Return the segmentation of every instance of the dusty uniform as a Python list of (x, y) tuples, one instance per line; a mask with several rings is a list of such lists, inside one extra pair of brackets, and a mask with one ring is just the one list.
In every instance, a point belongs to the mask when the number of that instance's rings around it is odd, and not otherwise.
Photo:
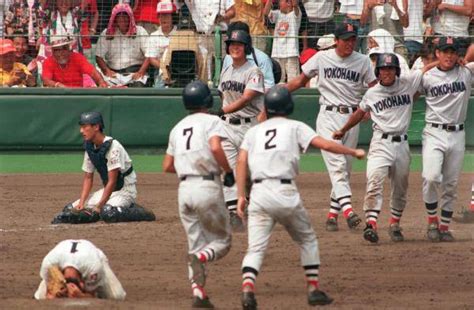
[[(235, 169), (239, 148), (248, 129), (257, 123), (257, 116), (263, 109), (263, 104), (264, 82), (263, 75), (259, 68), (247, 61), (246, 63), (237, 68), (232, 65), (223, 70), (220, 77), (220, 83), (218, 88), (222, 96), (223, 107), (228, 105), (241, 98), (246, 89), (250, 89), (261, 93), (262, 95), (257, 96), (243, 108), (240, 110), (223, 116), (224, 122), (224, 130), (226, 137), (222, 144), (228, 161), (231, 168)], [(237, 202), (237, 189), (235, 184), (233, 187), (224, 187), (224, 194), (225, 200), (230, 211), (235, 211)]]
[(277, 223), (283, 225), (295, 242), (300, 246), (301, 254), (301, 263), (305, 269), (307, 275), (317, 278), (320, 261), (316, 236), (307, 213), (303, 206), (302, 201), (294, 180), (299, 172), (300, 150), (306, 151), (316, 133), (308, 126), (300, 122), (279, 117), (274, 117), (250, 129), (246, 135), (240, 149), (248, 151), (248, 164), (251, 178), (253, 182), (248, 210), (248, 250), (242, 264), (244, 274), (244, 278), (254, 282), (256, 275), (260, 269), (273, 227)]
[(85, 284), (85, 292), (96, 292), (98, 298), (114, 299), (121, 300), (125, 299), (126, 293), (121, 284), (109, 266), (108, 259), (102, 251), (89, 241), (85, 240), (64, 240), (57, 244), (44, 258), (41, 266), (40, 273), (42, 280), (34, 296), (37, 299), (46, 299), (47, 289), (47, 278), (49, 268), (56, 265), (62, 270), (68, 267), (72, 267), (79, 271)]
[(418, 70), (398, 77), (394, 84), (388, 87), (378, 84), (367, 91), (360, 104), (362, 110), (370, 113), (373, 124), (373, 134), (368, 155), (367, 170), (367, 187), (364, 208), (368, 222), (376, 222), (382, 206), (383, 198), (383, 187), (385, 178), (389, 176), (391, 183), (391, 211), (393, 221), (398, 222), (406, 205), (407, 199), (409, 168), (411, 158), (410, 153), (407, 133), (411, 118), (413, 106), (413, 98), (419, 87), (422, 79), (422, 71)]
[[(125, 208), (130, 207), (132, 203), (134, 203), (137, 195), (136, 184), (136, 174), (133, 170), (130, 174), (124, 177), (124, 184), (122, 189), (113, 192), (106, 204), (112, 207), (116, 207)], [(125, 174), (129, 170), (132, 165), (132, 161), (124, 148), (117, 140), (113, 140), (109, 150), (106, 155), (107, 163), (107, 170), (110, 171), (119, 168), (121, 173)], [(85, 208), (92, 209), (97, 206), (103, 194), (104, 189), (100, 189), (89, 196), (84, 205)], [(86, 151), (85, 153), (82, 168), (83, 171), (89, 173), (94, 173), (96, 169), (91, 161)], [(79, 200), (77, 200), (73, 203), (73, 207), (75, 207), (79, 204)], [(112, 139), (110, 136), (105, 137), (104, 142)]]
[[(339, 57), (334, 50), (320, 51), (308, 61), (301, 69), (308, 78), (319, 77), (318, 88), (321, 94), (320, 101), (320, 109), (316, 123), (316, 132), (325, 139), (332, 140), (332, 133), (343, 127), (361, 100), (364, 86), (375, 80), (374, 74), (368, 57), (357, 52), (353, 52), (349, 57), (343, 58)], [(331, 213), (337, 216), (343, 204), (343, 212), (350, 206), (351, 190), (349, 182), (352, 162), (352, 156), (337, 154), (321, 151), (324, 160), (332, 182), (331, 203)], [(345, 134), (342, 140), (333, 140), (336, 142), (352, 148), (356, 147), (358, 140), (359, 126), (355, 126)]]
[(220, 176), (221, 170), (210, 149), (209, 139), (214, 136), (224, 137), (222, 122), (218, 117), (202, 113), (196, 113), (188, 116), (179, 122), (171, 131), (167, 154), (174, 157), (174, 166), (181, 181), (179, 187), (178, 193), (179, 213), (188, 238), (189, 254), (205, 254), (209, 262), (225, 255), (230, 250), (231, 236), (230, 224), (224, 200)]
[(448, 226), (452, 217), (453, 209), (457, 196), (457, 185), (463, 162), (465, 147), (465, 138), (464, 123), (466, 116), (474, 70), (474, 64), (470, 63), (467, 68), (458, 66), (448, 71), (442, 71), (437, 68), (428, 71), (423, 78), (422, 87), (426, 97), (426, 113), (425, 117), (426, 125), (422, 135), (423, 175), (423, 197), (430, 218), (437, 219), (438, 187), (440, 187), (441, 225)]

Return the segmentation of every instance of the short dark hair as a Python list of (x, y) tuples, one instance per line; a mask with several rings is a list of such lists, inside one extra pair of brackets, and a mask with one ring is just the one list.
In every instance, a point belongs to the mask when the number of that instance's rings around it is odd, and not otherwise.
[(236, 30), (240, 30), (244, 31), (249, 34), (250, 34), (250, 29), (248, 25), (244, 22), (240, 21), (235, 21), (237, 22), (232, 22), (232, 23), (228, 25), (227, 36), (230, 37), (231, 33)]

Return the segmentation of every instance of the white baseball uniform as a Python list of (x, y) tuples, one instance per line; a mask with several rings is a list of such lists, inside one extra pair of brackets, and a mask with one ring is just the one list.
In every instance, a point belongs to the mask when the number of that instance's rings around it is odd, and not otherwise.
[(301, 263), (306, 271), (317, 277), (317, 272), (320, 262), (317, 239), (295, 183), (295, 179), (299, 171), (300, 151), (305, 152), (316, 134), (310, 127), (301, 122), (280, 117), (273, 117), (250, 129), (245, 136), (241, 149), (248, 152), (248, 165), (251, 179), (253, 183), (250, 195), (250, 203), (248, 207), (248, 250), (242, 264), (244, 272), (250, 268), (258, 272), (262, 264), (263, 259), (273, 228), (276, 223), (283, 225), (294, 241), (299, 245), (301, 253)]
[(383, 187), (385, 178), (389, 176), (391, 183), (391, 212), (394, 219), (399, 220), (406, 205), (410, 162), (411, 159), (407, 133), (409, 127), (414, 101), (414, 96), (422, 82), (422, 71), (418, 70), (403, 75), (390, 86), (384, 86), (379, 83), (366, 92), (359, 106), (364, 111), (370, 113), (373, 124), (373, 134), (368, 154), (367, 171), (367, 186), (364, 205), (367, 222), (376, 222), (382, 206), (383, 198)]
[(209, 262), (222, 257), (229, 252), (231, 242), (231, 232), (228, 212), (226, 210), (220, 176), (221, 170), (210, 149), (209, 142), (210, 138), (216, 136), (224, 138), (225, 134), (223, 130), (222, 121), (216, 116), (203, 113), (193, 113), (182, 120), (171, 130), (167, 154), (174, 157), (174, 166), (178, 176), (181, 180), (178, 192), (179, 214), (188, 239), (189, 254), (205, 253)]
[[(376, 79), (372, 70), (370, 60), (367, 56), (356, 52), (345, 58), (339, 57), (334, 49), (319, 52), (309, 60), (302, 68), (303, 73), (309, 78), (318, 77), (318, 88), (321, 94), (319, 101), (320, 109), (316, 123), (316, 131), (320, 136), (352, 148), (356, 147), (358, 141), (359, 125), (348, 131), (342, 140), (332, 140), (332, 133), (343, 127), (361, 100), (365, 86)], [(352, 163), (352, 156), (337, 154), (321, 151), (324, 160), (332, 182), (331, 201), (331, 213), (337, 215), (341, 209), (341, 205), (350, 206), (351, 190), (349, 182)]]
[[(222, 144), (228, 161), (230, 166), (235, 170), (239, 148), (248, 129), (257, 123), (257, 116), (264, 108), (263, 102), (264, 86), (263, 74), (257, 66), (248, 62), (239, 67), (229, 66), (222, 71), (220, 78), (220, 83), (218, 88), (222, 96), (223, 107), (227, 106), (237, 100), (241, 98), (246, 89), (250, 89), (261, 93), (262, 95), (257, 96), (250, 101), (245, 107), (238, 111), (227, 114), (223, 117), (224, 121), (224, 130), (226, 137)], [(232, 187), (224, 187), (224, 193), (225, 201), (230, 211), (235, 211), (237, 202), (237, 193), (236, 184)]]
[[(435, 68), (427, 72), (423, 78), (422, 87), (426, 97), (426, 113), (425, 117), (426, 125), (422, 135), (423, 175), (423, 197), (430, 217), (437, 217), (437, 204), (439, 198), (441, 209), (441, 224), (448, 226), (452, 217), (454, 204), (457, 198), (457, 187), (458, 179), (462, 169), (465, 147), (465, 133), (464, 128), (474, 71), (474, 63), (470, 63), (466, 67), (456, 66), (451, 70), (445, 71)], [(438, 198), (438, 186), (442, 190)]]
[[(137, 178), (134, 170), (130, 174), (124, 177), (124, 185), (122, 189), (113, 192), (106, 204), (114, 207), (129, 208), (133, 202), (134, 203), (137, 196), (136, 184)], [(118, 141), (114, 139), (106, 156), (107, 162), (107, 170), (110, 171), (119, 168), (121, 173), (125, 173), (132, 165), (132, 161), (123, 146)], [(92, 193), (86, 201), (84, 207), (90, 209), (95, 208), (101, 199), (104, 190), (103, 188), (93, 193)], [(96, 169), (91, 161), (87, 152), (85, 152), (82, 167), (83, 172), (94, 173)], [(75, 208), (78, 205), (80, 200), (79, 199), (72, 203)], [(112, 139), (112, 137), (106, 136), (104, 140), (105, 141)]]
[(62, 271), (67, 267), (73, 267), (80, 273), (85, 284), (84, 290), (89, 293), (96, 292), (96, 296), (100, 298), (122, 300), (127, 296), (121, 284), (109, 266), (108, 260), (103, 252), (88, 240), (70, 240), (64, 240), (59, 243), (47, 254), (43, 260), (40, 271), (40, 276), (42, 280), (37, 290), (34, 295), (35, 299), (46, 299), (48, 270), (53, 266), (58, 266)]

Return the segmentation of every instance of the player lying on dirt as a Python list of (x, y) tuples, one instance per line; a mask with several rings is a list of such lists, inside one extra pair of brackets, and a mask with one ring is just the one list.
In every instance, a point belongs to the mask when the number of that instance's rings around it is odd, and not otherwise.
[[(136, 174), (133, 169), (132, 162), (124, 147), (116, 140), (104, 134), (104, 124), (102, 116), (99, 112), (86, 112), (81, 115), (79, 123), (80, 127), (80, 132), (84, 139), (85, 153), (82, 168), (84, 175), (81, 195), (79, 199), (67, 205), (53, 220), (52, 224), (68, 223), (75, 224), (96, 222), (101, 219), (107, 222), (150, 221), (156, 220), (154, 214), (135, 203), (137, 194), (136, 185)], [(90, 195), (93, 183), (94, 171), (98, 171), (104, 187)]]

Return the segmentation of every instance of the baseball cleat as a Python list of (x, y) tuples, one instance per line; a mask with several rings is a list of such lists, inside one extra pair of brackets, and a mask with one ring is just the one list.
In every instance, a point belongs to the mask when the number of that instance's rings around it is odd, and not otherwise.
[(196, 255), (192, 254), (188, 256), (188, 265), (190, 269), (191, 273), (191, 281), (196, 284), (202, 287), (205, 285), (206, 277), (204, 264), (202, 263)]
[(451, 232), (449, 231), (440, 231), (439, 234), (439, 241), (444, 242), (451, 242), (455, 241), (455, 240)]
[(389, 230), (388, 232), (390, 237), (393, 242), (399, 242), (404, 241), (404, 237), (402, 233), (402, 230), (399, 224), (398, 223), (394, 223), (389, 226)]
[(428, 240), (432, 241), (433, 242), (439, 242), (440, 240), (440, 232), (437, 223), (432, 223), (428, 225), (427, 236)]
[(471, 210), (471, 209), (464, 207), (463, 208), (458, 214), (460, 215), (458, 216), (453, 217), (453, 220), (460, 223), (474, 223), (474, 211)]
[(350, 229), (354, 229), (358, 227), (358, 226), (362, 221), (356, 213), (352, 213), (347, 219), (347, 224)]
[(377, 243), (379, 239), (378, 235), (375, 229), (372, 225), (368, 224), (364, 230), (363, 236), (365, 240), (366, 240), (372, 243)]
[(214, 309), (214, 305), (212, 304), (207, 296), (203, 299), (200, 298), (194, 295), (192, 303), (192, 308), (201, 308)]
[(313, 290), (308, 293), (308, 304), (311, 305), (325, 305), (330, 304), (333, 302), (333, 298), (329, 297), (325, 292), (318, 290)]
[(243, 292), (242, 295), (241, 301), (243, 310), (256, 310), (257, 308), (257, 302), (255, 298), (255, 294), (252, 292)]
[(329, 218), (328, 218), (326, 222), (326, 230), (329, 231), (338, 231), (338, 227), (337, 218), (333, 217)]

